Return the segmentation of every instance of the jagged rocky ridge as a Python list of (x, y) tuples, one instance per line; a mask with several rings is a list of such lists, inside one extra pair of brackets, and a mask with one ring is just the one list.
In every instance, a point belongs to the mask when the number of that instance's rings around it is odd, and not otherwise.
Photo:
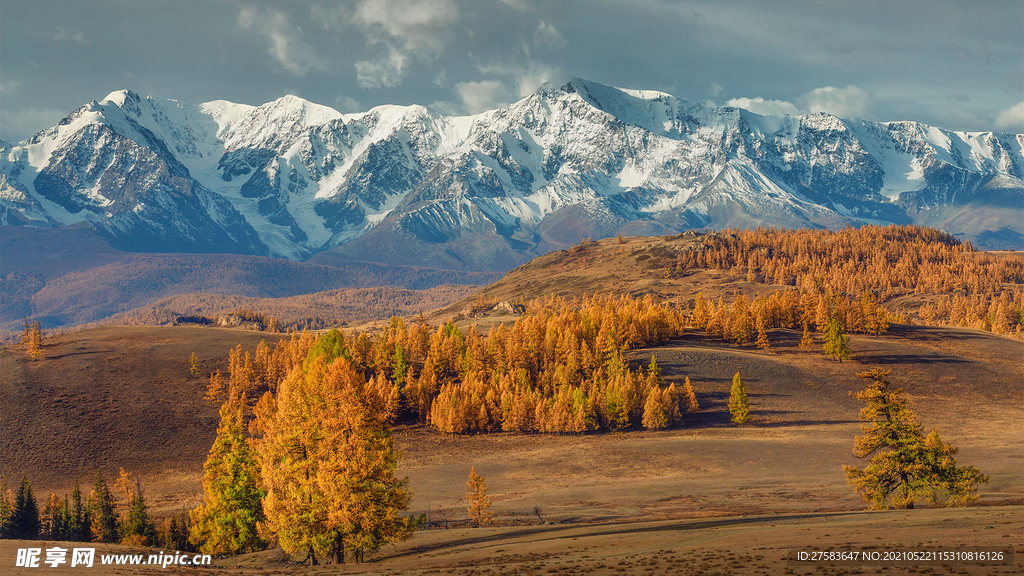
[(195, 105), (119, 91), (79, 108), (58, 124), (21, 143), (0, 143), (0, 222), (6, 225), (62, 226), (89, 221), (119, 248), (149, 251), (233, 252), (325, 261), (338, 258), (477, 269), (508, 269), (534, 256), (579, 240), (620, 234), (666, 234), (691, 228), (767, 225), (840, 227), (848, 223), (916, 223), (944, 228), (986, 248), (1024, 248), (1024, 134), (955, 132), (913, 122), (866, 122), (821, 114), (769, 117), (739, 109), (690, 103), (660, 92), (627, 90), (578, 79), (548, 87), (505, 107), (468, 117), (447, 117), (421, 106), (381, 106), (364, 113), (344, 114), (290, 95), (257, 107), (218, 101)]

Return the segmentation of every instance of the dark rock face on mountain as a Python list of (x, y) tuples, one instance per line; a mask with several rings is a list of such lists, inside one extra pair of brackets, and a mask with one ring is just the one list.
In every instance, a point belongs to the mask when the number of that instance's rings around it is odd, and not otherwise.
[(945, 229), (986, 248), (1024, 248), (1024, 134), (955, 132), (911, 122), (874, 123), (825, 115), (765, 117), (735, 108), (691, 104), (660, 92), (625, 90), (576, 79), (560, 86), (550, 86), (506, 107), (467, 117), (447, 117), (419, 106), (382, 106), (360, 114), (345, 114), (290, 96), (256, 107), (221, 101), (193, 105), (120, 91), (79, 108), (60, 123), (24, 142), (0, 144), (0, 224), (54, 227), (90, 222), (120, 248), (139, 251), (233, 252), (299, 259), (349, 259), (476, 269), (506, 270), (532, 257), (581, 239), (623, 234), (665, 234), (691, 228), (769, 225), (831, 227), (869, 223), (916, 223)]

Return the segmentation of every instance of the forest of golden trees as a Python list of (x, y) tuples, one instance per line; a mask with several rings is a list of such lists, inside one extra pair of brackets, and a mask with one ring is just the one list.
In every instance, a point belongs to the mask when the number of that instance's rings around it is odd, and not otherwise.
[(696, 408), (696, 401), (671, 384), (665, 388), (655, 359), (647, 368), (632, 368), (623, 356), (627, 349), (658, 344), (681, 334), (687, 323), (683, 312), (647, 298), (593, 297), (577, 301), (554, 299), (531, 302), (526, 314), (510, 326), (499, 325), (483, 335), (473, 326), (464, 332), (451, 322), (432, 329), (422, 317), (410, 326), (396, 316), (379, 336), (333, 330), (317, 338), (305, 332), (282, 341), (273, 349), (262, 342), (252, 354), (238, 347), (230, 353), (228, 373), (211, 376), (210, 397), (219, 398), (232, 389), (253, 398), (273, 389), (312, 352), (322, 348), (348, 360), (353, 368), (381, 397), (390, 421), (425, 422), (446, 433), (460, 434), (492, 431), (578, 433), (594, 430), (619, 430), (642, 425), (647, 410), (649, 427), (668, 427), (680, 421), (681, 405)]
[[(950, 234), (930, 228), (891, 225), (825, 230), (760, 228), (753, 230), (730, 230), (702, 236), (700, 249), (679, 251), (674, 265), (667, 269), (668, 276), (681, 275), (692, 269), (730, 270), (737, 274), (745, 274), (748, 281), (773, 285), (792, 286), (801, 300), (823, 296), (838, 309), (836, 315), (850, 331), (861, 331), (856, 313), (857, 302), (868, 300), (887, 305), (898, 304), (905, 320), (913, 312), (922, 323), (969, 327), (1020, 337), (1024, 318), (1024, 256), (1017, 253), (992, 253), (977, 251), (967, 242), (961, 242)], [(872, 332), (873, 328), (865, 323), (862, 330)], [(814, 325), (823, 317), (816, 314)]]

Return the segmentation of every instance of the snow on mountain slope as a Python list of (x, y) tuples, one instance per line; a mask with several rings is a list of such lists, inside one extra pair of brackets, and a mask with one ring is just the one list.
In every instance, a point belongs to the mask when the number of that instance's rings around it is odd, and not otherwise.
[[(382, 106), (350, 115), (290, 95), (256, 107), (219, 100), (196, 105), (117, 91), (80, 108), (56, 125), (21, 143), (0, 143), (0, 223), (51, 227), (89, 221), (120, 246), (132, 249), (240, 252), (304, 259), (326, 250), (355, 259), (433, 259), (456, 267), (502, 268), (572, 241), (571, 234), (598, 236), (625, 230), (676, 230), (697, 226), (837, 226), (870, 222), (926, 222), (972, 238), (1024, 248), (1024, 134), (955, 132), (912, 122), (873, 123), (821, 114), (773, 117), (687, 102), (661, 92), (615, 88), (574, 78), (565, 84), (544, 86), (534, 94), (502, 108), (467, 117), (446, 117), (421, 106)], [(969, 218), (975, 206), (996, 218)]]

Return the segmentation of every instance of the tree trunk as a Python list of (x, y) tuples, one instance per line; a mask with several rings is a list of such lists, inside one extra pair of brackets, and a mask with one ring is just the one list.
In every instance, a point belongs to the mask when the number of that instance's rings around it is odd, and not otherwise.
[(308, 551), (308, 557), (310, 561), (310, 566), (317, 566), (318, 562), (316, 558), (315, 553), (312, 547), (313, 546), (309, 546)]
[(333, 547), (334, 560), (336, 564), (344, 564), (345, 562), (344, 535), (337, 535)]

